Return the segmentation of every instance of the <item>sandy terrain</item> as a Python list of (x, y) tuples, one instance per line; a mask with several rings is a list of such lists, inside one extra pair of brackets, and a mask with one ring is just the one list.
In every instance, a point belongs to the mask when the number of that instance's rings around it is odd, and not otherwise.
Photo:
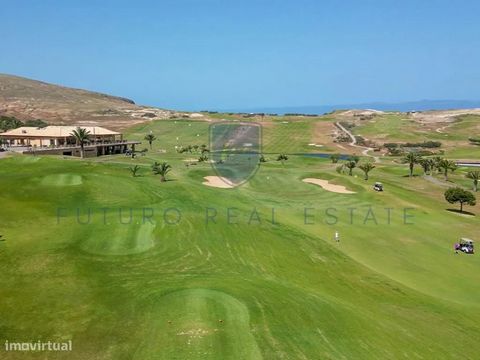
[(457, 110), (435, 111), (430, 111), (414, 113), (412, 115), (413, 119), (419, 122), (424, 123), (449, 123), (454, 122), (457, 116), (472, 114), (473, 115), (480, 115), (480, 109), (461, 109)]
[(340, 112), (340, 115), (349, 116), (356, 116), (354, 117), (367, 116), (384, 114), (385, 112), (377, 110), (371, 109), (350, 109), (352, 110), (348, 110)]
[(222, 177), (216, 176), (207, 176), (203, 178), (207, 181), (203, 182), (203, 184), (207, 186), (219, 188), (232, 188), (235, 186), (227, 179)]
[(319, 179), (313, 178), (306, 178), (302, 180), (304, 182), (321, 186), (324, 189), (328, 191), (337, 193), (346, 194), (354, 194), (355, 192), (350, 191), (345, 188), (344, 186), (331, 184), (326, 180)]

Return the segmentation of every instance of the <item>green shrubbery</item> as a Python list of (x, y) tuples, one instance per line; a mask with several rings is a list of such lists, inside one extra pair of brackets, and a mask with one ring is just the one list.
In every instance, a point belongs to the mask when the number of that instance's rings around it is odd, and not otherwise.
[(6, 131), (24, 126), (35, 127), (46, 127), (48, 124), (44, 121), (39, 119), (33, 120), (28, 120), (24, 122), (23, 122), (19, 120), (14, 117), (2, 116), (0, 116), (0, 130), (5, 131)]
[(470, 143), (474, 145), (480, 145), (480, 138), (469, 138)]
[(384, 147), (389, 149), (402, 147), (403, 148), (440, 148), (442, 145), (442, 143), (437, 141), (423, 141), (425, 142), (415, 143), (386, 143), (385, 142)]
[(388, 151), (391, 156), (401, 156), (410, 151), (415, 150), (415, 152), (422, 156), (428, 156), (441, 154), (443, 152), (435, 152), (431, 150), (426, 149), (437, 149), (441, 147), (443, 143), (436, 141), (425, 141), (418, 143), (386, 143), (383, 145)]
[(21, 121), (13, 117), (1, 116), (0, 119), (0, 129), (4, 131), (20, 127), (24, 124)]
[(463, 212), (463, 205), (476, 206), (476, 198), (472, 193), (468, 191), (458, 187), (453, 187), (455, 188), (450, 188), (446, 190), (444, 196), (447, 201), (452, 204), (459, 203), (460, 205), (460, 211)]

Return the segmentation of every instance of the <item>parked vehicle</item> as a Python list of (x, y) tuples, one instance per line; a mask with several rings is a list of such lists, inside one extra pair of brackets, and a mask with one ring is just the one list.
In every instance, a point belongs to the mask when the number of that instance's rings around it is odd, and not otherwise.
[(376, 182), (373, 187), (373, 188), (375, 191), (379, 191), (379, 192), (383, 191), (383, 184), (379, 182)]
[(458, 253), (458, 251), (460, 251), (466, 254), (474, 254), (474, 241), (470, 239), (466, 238), (461, 238), (459, 243), (456, 243), (454, 247), (456, 253)]

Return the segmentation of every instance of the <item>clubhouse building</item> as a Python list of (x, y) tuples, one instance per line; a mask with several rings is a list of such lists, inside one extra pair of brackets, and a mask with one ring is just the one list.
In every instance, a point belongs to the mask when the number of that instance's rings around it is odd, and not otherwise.
[[(22, 127), (5, 132), (0, 134), (0, 138), (10, 149), (25, 153), (33, 153), (37, 152), (45, 154), (72, 156), (80, 156), (80, 147), (72, 133), (78, 126), (48, 126), (43, 128), (31, 127)], [(134, 151), (135, 145), (141, 143), (137, 141), (130, 141), (124, 140), (122, 134), (102, 127), (79, 126), (89, 131), (89, 140), (84, 144), (85, 156), (90, 157), (113, 154), (126, 153), (129, 147)]]

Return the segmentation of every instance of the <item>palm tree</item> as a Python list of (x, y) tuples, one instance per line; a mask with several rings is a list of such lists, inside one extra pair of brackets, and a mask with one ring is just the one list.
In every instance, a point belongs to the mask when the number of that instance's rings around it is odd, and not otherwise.
[(135, 166), (129, 168), (130, 171), (133, 177), (136, 177), (139, 170), (140, 170), (140, 166), (139, 165), (135, 165)]
[(403, 159), (403, 162), (409, 164), (410, 176), (411, 178), (413, 175), (414, 166), (420, 161), (420, 157), (417, 153), (413, 152), (409, 152)]
[(432, 176), (434, 171), (438, 171), (440, 170), (439, 165), (442, 159), (440, 156), (436, 156), (432, 158), (433, 164), (432, 168), (431, 169)]
[(465, 176), (468, 178), (473, 180), (473, 187), (475, 192), (479, 191), (478, 190), (478, 182), (480, 178), (480, 171), (476, 170), (477, 171), (471, 171)]
[(435, 158), (429, 158), (425, 160), (428, 162), (429, 171), (430, 175), (433, 175), (434, 170), (436, 166), (437, 162)]
[(368, 180), (369, 178), (369, 172), (375, 168), (375, 164), (374, 166), (371, 162), (367, 162), (367, 163), (362, 164), (358, 166), (364, 173), (365, 175), (365, 180)]
[(76, 143), (80, 145), (81, 154), (81, 158), (84, 158), (84, 145), (89, 139), (90, 132), (84, 128), (77, 127), (70, 135), (74, 137), (76, 141)]
[(152, 149), (152, 145), (153, 141), (157, 140), (156, 139), (155, 135), (151, 133), (149, 134), (147, 134), (144, 139), (149, 142), (150, 149)]
[(345, 163), (345, 167), (349, 169), (349, 176), (352, 176), (353, 174), (353, 170), (357, 165), (357, 164), (354, 160), (350, 160)]
[(456, 163), (452, 161), (447, 159), (441, 159), (438, 164), (438, 168), (443, 171), (445, 179), (445, 181), (448, 181), (448, 172), (449, 170), (453, 172), (454, 171), (457, 169)]
[(424, 175), (427, 175), (431, 169), (431, 159), (423, 158), (422, 157), (419, 161), (419, 163), (421, 166), (424, 172)]
[(155, 162), (154, 163), (152, 166), (152, 170), (155, 175), (160, 175), (161, 179), (161, 182), (165, 182), (166, 180), (166, 174), (171, 170), (171, 166), (165, 162), (161, 163)]

